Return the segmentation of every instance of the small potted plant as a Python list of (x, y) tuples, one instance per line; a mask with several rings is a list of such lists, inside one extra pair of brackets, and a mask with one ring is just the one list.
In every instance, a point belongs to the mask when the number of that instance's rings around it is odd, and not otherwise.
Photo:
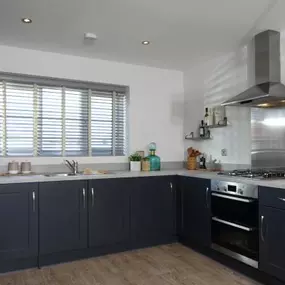
[(132, 154), (129, 158), (130, 162), (130, 171), (141, 171), (141, 163), (142, 157), (137, 153)]

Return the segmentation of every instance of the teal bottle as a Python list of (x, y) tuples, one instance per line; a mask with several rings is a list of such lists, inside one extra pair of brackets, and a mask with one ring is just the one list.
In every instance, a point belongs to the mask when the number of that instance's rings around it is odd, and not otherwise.
[(150, 171), (159, 171), (161, 167), (160, 156), (159, 158), (156, 154), (155, 156), (155, 152), (156, 151), (152, 150), (151, 149), (150, 154), (148, 157), (150, 162)]
[(150, 164), (150, 171), (159, 171), (161, 168), (161, 164), (160, 157), (155, 154), (156, 150), (156, 145), (155, 143), (151, 143), (149, 146), (149, 149), (150, 153), (148, 157)]

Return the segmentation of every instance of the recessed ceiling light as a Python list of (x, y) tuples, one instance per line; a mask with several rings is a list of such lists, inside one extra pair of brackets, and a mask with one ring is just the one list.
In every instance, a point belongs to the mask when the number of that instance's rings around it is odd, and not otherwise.
[(151, 43), (148, 41), (142, 41), (142, 44), (145, 45), (149, 45)]
[(84, 38), (87, 40), (96, 40), (97, 39), (97, 35), (93, 33), (88, 32), (84, 34)]
[(29, 18), (22, 18), (22, 22), (28, 24), (28, 23), (32, 23), (32, 20)]

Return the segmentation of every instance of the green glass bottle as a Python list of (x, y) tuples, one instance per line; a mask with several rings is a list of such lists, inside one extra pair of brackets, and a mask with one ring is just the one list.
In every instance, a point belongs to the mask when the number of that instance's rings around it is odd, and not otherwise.
[(150, 165), (150, 171), (159, 171), (161, 168), (161, 164), (160, 157), (155, 154), (156, 150), (156, 144), (154, 143), (150, 143), (149, 148), (149, 156), (147, 158), (149, 159)]

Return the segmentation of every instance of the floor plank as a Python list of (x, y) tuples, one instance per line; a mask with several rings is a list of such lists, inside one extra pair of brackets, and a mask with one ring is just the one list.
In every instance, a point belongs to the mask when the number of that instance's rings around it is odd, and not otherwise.
[(257, 285), (260, 284), (218, 263), (213, 260), (179, 244), (172, 244), (149, 248), (94, 258), (51, 266), (40, 269), (32, 269), (6, 274), (0, 276), (0, 285), (105, 285), (208, 285)]

